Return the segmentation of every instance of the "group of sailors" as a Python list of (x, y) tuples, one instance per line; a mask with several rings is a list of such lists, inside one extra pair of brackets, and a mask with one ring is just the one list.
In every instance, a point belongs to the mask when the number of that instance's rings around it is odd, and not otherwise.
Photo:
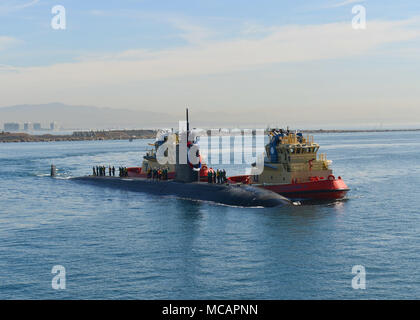
[(128, 171), (126, 167), (119, 167), (119, 177), (127, 177), (128, 175)]
[[(93, 176), (107, 176), (107, 175), (111, 177), (111, 176), (115, 177), (116, 170), (114, 166), (109, 166), (108, 168), (105, 166), (93, 166)], [(119, 167), (118, 169), (119, 173), (119, 177), (127, 177), (128, 175), (128, 171), (126, 167)]]
[[(208, 183), (222, 184), (227, 182), (226, 172), (224, 169), (220, 169), (214, 170), (213, 168), (209, 168), (207, 173)], [(168, 174), (169, 168), (158, 168), (154, 169), (150, 168), (147, 171), (147, 178), (155, 180), (168, 180)], [(109, 166), (108, 168), (105, 166), (93, 166), (93, 176), (107, 176), (107, 170), (109, 176), (115, 176), (115, 172), (116, 170), (114, 166)], [(126, 167), (119, 167), (118, 169), (119, 173), (119, 177), (128, 177), (128, 171)]]
[(147, 172), (147, 177), (148, 179), (159, 180), (168, 180), (168, 168), (161, 168), (155, 169), (149, 168)]
[[(106, 176), (107, 174), (107, 168), (104, 166), (94, 166), (93, 169), (93, 176)], [(109, 166), (108, 169), (108, 175), (111, 176), (115, 176), (115, 167), (113, 166), (114, 167)]]
[(208, 179), (208, 183), (213, 183), (222, 184), (227, 182), (226, 172), (224, 169), (222, 170), (217, 169), (217, 170), (210, 168), (208, 171), (207, 175)]

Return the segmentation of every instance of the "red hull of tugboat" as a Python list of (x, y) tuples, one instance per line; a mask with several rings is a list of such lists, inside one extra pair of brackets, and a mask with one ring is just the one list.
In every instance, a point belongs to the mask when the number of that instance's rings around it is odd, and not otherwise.
[(323, 180), (303, 183), (287, 184), (271, 185), (259, 186), (261, 187), (270, 190), (290, 199), (313, 200), (333, 200), (340, 199), (344, 198), (349, 189), (345, 183), (342, 179), (336, 179), (332, 180)]
[[(292, 200), (336, 200), (344, 198), (349, 189), (340, 176), (337, 180), (332, 175), (330, 179), (320, 180), (302, 183), (301, 183), (270, 185), (257, 185), (258, 187), (270, 190)], [(249, 176), (245, 175), (228, 177), (228, 182), (233, 184), (238, 183), (249, 184)]]

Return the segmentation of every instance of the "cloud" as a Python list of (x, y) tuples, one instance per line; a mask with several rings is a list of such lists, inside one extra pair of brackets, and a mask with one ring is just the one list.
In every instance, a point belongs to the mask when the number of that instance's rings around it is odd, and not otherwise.
[(269, 64), (342, 58), (365, 54), (384, 44), (411, 40), (420, 36), (420, 29), (411, 27), (415, 20), (391, 21), (370, 21), (368, 29), (361, 31), (352, 30), (350, 23), (335, 23), (320, 25), (292, 25), (275, 28), (269, 33), (258, 39), (241, 38), (223, 41), (206, 41), (177, 48), (160, 50), (134, 49), (112, 55), (83, 60), (77, 63), (67, 63), (44, 67), (22, 68), (22, 73), (46, 70), (62, 71), (72, 68), (71, 75), (84, 74), (83, 70), (95, 71), (90, 77), (96, 74), (105, 74), (109, 71), (113, 76), (117, 75), (138, 78), (157, 78), (200, 74), (217, 73)]
[(70, 97), (77, 95), (79, 91), (95, 90), (105, 97), (110, 94), (108, 88), (113, 87), (126, 88), (127, 92), (143, 81), (149, 82), (153, 80), (223, 74), (240, 71), (253, 70), (271, 65), (356, 57), (378, 53), (384, 54), (384, 45), (414, 40), (420, 37), (419, 19), (397, 21), (370, 21), (367, 30), (353, 30), (350, 23), (335, 23), (319, 25), (291, 25), (280, 27), (273, 27), (262, 36), (249, 38), (245, 36), (230, 40), (218, 41), (208, 40), (190, 43), (182, 47), (158, 50), (136, 49), (99, 57), (88, 57), (75, 62), (36, 67), (18, 67), (12, 72), (2, 72), (0, 67), (0, 88), (9, 88), (0, 93), (3, 100), (13, 100), (24, 91), (26, 99), (48, 96), (52, 93)]
[(198, 44), (203, 43), (207, 39), (216, 34), (210, 30), (206, 28), (189, 23), (185, 22), (183, 19), (171, 18), (168, 19), (168, 23), (172, 24), (175, 28), (182, 31), (180, 37), (192, 44)]
[(20, 4), (22, 5), (17, 5), (15, 8), (19, 9), (18, 10), (33, 6), (37, 4), (41, 0), (33, 0), (31, 1), (26, 3)]
[(16, 38), (5, 36), (0, 36), (0, 51), (4, 50), (18, 43), (19, 43), (19, 39), (18, 41)]
[(366, 1), (364, 0), (347, 0), (334, 4), (329, 5), (328, 7), (334, 8), (336, 7), (340, 7), (356, 3), (361, 3)]
[(41, 1), (39, 0), (33, 0), (31, 1), (22, 3), (22, 1), (10, 1), (4, 4), (0, 5), (0, 13), (8, 13), (18, 11), (26, 8), (31, 7), (39, 3)]
[(217, 34), (213, 30), (188, 22), (188, 19), (178, 14), (161, 12), (120, 10), (112, 11), (107, 11), (97, 9), (87, 12), (91, 15), (96, 17), (113, 18), (135, 19), (143, 21), (146, 20), (154, 21), (156, 23), (169, 25), (176, 29), (179, 32), (178, 37), (189, 43), (200, 43), (212, 36)]

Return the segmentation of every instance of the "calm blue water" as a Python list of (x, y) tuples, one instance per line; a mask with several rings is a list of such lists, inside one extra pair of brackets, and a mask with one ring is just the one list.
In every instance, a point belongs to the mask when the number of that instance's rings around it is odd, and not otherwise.
[[(65, 177), (90, 174), (92, 164), (138, 165), (149, 141), (112, 141), (0, 144), (0, 299), (97, 299), (101, 298), (122, 299), (337, 299), (418, 298), (420, 294), (420, 191), (420, 133), (404, 133), (325, 134), (314, 136), (333, 163), (334, 173), (343, 177), (352, 190), (345, 201), (329, 204), (269, 209), (237, 208), (108, 189), (74, 183)], [(51, 289), (51, 270), (54, 265), (64, 265), (67, 274), (66, 290), (59, 291)], [(366, 290), (354, 290), (351, 285), (353, 265), (363, 265), (366, 269)], [(58, 166), (60, 175), (57, 180), (48, 177), (50, 163)], [(229, 168), (229, 174), (241, 173), (241, 167)]]

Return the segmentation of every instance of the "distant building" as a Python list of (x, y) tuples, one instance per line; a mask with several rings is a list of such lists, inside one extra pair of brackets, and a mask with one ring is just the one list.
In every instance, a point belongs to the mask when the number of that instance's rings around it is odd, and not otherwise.
[(4, 131), (13, 132), (19, 131), (20, 127), (19, 123), (5, 123), (4, 126)]
[(36, 131), (38, 131), (42, 130), (41, 124), (39, 123), (34, 123), (33, 125), (33, 129)]
[(29, 123), (24, 123), (24, 131), (28, 131), (33, 130), (33, 126), (32, 123), (28, 122)]
[(56, 122), (51, 122), (50, 125), (50, 130), (53, 131), (57, 130), (58, 129), (57, 124)]

